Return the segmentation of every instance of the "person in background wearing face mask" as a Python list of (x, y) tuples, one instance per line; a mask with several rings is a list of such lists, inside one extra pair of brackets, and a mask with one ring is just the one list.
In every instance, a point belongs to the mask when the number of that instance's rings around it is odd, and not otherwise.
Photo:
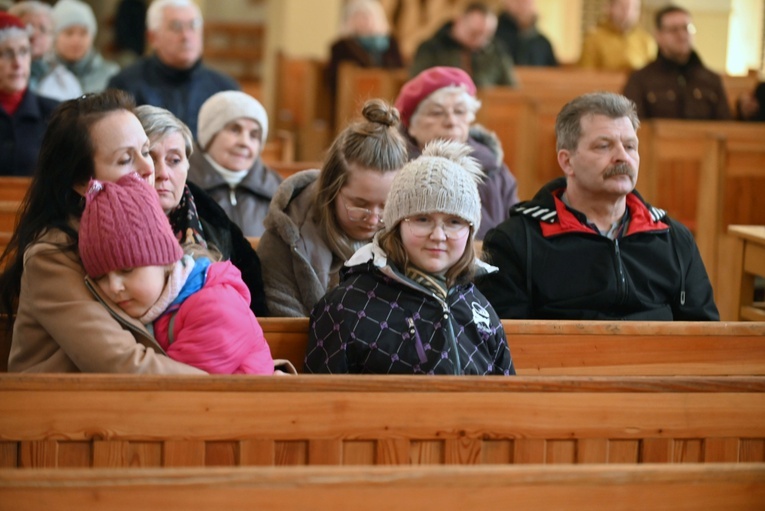
[(647, 321), (706, 321), (719, 320), (711, 285), (693, 237), (688, 229), (645, 201), (635, 190), (639, 166), (637, 130), (639, 123), (634, 103), (619, 94), (600, 92), (579, 96), (563, 107), (556, 120), (558, 162), (565, 176), (549, 182), (529, 201), (520, 203), (513, 208), (509, 219), (488, 233), (483, 242), (484, 260), (500, 269), (496, 275), (479, 281), (478, 286), (502, 319), (642, 320)]
[(267, 168), (260, 157), (268, 132), (268, 119), (266, 111), (258, 101), (245, 93), (238, 91), (224, 91), (214, 95), (205, 102), (200, 110), (198, 125), (199, 133), (198, 137), (199, 147), (190, 155), (188, 180), (207, 192), (223, 209), (231, 220), (238, 226), (247, 237), (260, 237), (264, 231), (263, 223), (271, 201), (282, 179), (277, 173)]
[(0, 11), (0, 175), (32, 176), (49, 119), (58, 102), (35, 94), (28, 87), (31, 60), (30, 29), (17, 17)]
[(629, 71), (643, 67), (656, 56), (656, 44), (650, 34), (638, 24), (641, 6), (640, 0), (609, 0), (607, 4), (606, 19), (602, 20), (586, 36), (583, 43), (579, 64), (582, 68), (610, 71)]
[(548, 38), (537, 30), (538, 11), (534, 0), (504, 0), (503, 4), (504, 8), (498, 18), (498, 26), (496, 34), (496, 39), (503, 43), (513, 59), (516, 66), (554, 66), (558, 65), (552, 46)]
[(389, 69), (402, 68), (404, 64), (397, 40), (390, 32), (389, 24), (384, 9), (378, 0), (353, 0), (346, 5), (343, 18), (344, 30), (344, 35), (332, 43), (330, 51), (330, 57), (326, 72), (326, 80), (332, 99), (332, 108), (330, 112), (334, 113), (334, 107), (337, 90), (339, 68), (341, 63), (351, 63), (364, 68), (385, 68)]
[(30, 89), (43, 96), (62, 101), (75, 98), (82, 95), (82, 88), (77, 78), (64, 66), (58, 63), (53, 52), (53, 29), (54, 25), (51, 6), (37, 0), (29, 0), (16, 3), (10, 8), (8, 12), (18, 17), (28, 26), (32, 27), (33, 31), (31, 38), (32, 59), (29, 85)]
[(439, 66), (457, 67), (467, 72), (478, 87), (498, 85), (507, 85), (514, 86), (518, 84), (514, 71), (514, 63), (504, 46), (496, 42), (494, 38), (498, 22), (497, 17), (484, 3), (472, 2), (457, 17), (440, 28), (433, 37), (423, 42), (418, 48), (409, 71), (412, 77), (429, 68)]
[(192, 0), (154, 0), (147, 10), (146, 20), (148, 39), (154, 53), (139, 59), (110, 80), (109, 87), (117, 88), (132, 94), (138, 105), (147, 104), (167, 109), (187, 125), (193, 136), (197, 136), (197, 122), (201, 105), (216, 92), (241, 89), (235, 80), (204, 65), (202, 61), (203, 43), (203, 19), (199, 8)]
[(693, 48), (695, 30), (690, 13), (681, 7), (667, 6), (656, 13), (655, 20), (656, 24), (655, 35), (659, 48), (659, 53), (656, 60), (631, 74), (624, 88), (624, 95), (636, 103), (638, 116), (642, 119), (657, 118), (691, 119), (698, 120), (727, 120), (732, 117), (725, 89), (721, 77), (716, 73), (705, 67), (700, 58)]
[(97, 23), (92, 8), (87, 4), (78, 0), (59, 0), (53, 8), (53, 16), (55, 33), (54, 46), (56, 57), (79, 81), (83, 92), (87, 93), (103, 91), (107, 86), (109, 79), (119, 71), (119, 67), (116, 63), (105, 60), (94, 47), (94, 42), (97, 30)]

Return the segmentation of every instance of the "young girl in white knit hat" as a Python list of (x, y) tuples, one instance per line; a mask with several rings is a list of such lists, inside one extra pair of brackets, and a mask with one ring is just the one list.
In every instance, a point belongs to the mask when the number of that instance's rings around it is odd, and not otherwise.
[(91, 181), (80, 225), (78, 245), (90, 288), (115, 315), (122, 313), (140, 321), (153, 332), (157, 345), (152, 347), (176, 360), (212, 373), (274, 374), (274, 362), (258, 321), (249, 308), (250, 295), (238, 269), (229, 262), (216, 262), (210, 253), (201, 254), (201, 247), (187, 247), (186, 254), (177, 241), (153, 188), (133, 173), (125, 176), (115, 183)]
[(478, 163), (468, 156), (471, 147), (457, 142), (437, 141), (425, 147), (422, 156), (406, 164), (394, 179), (383, 214), (385, 227), (371, 243), (359, 249), (345, 265), (339, 286), (325, 295), (313, 308), (305, 364), (307, 372), (327, 373), (512, 375), (515, 371), (501, 322), (490, 304), (471, 282), (474, 274), (497, 270), (476, 258), (473, 241), (481, 216), (481, 206), (476, 183), (480, 175)]

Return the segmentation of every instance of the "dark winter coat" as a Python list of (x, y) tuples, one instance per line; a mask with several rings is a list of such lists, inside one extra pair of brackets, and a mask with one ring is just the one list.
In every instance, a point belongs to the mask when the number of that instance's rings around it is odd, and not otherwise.
[(697, 54), (693, 52), (688, 63), (681, 65), (666, 58), (660, 52), (657, 59), (643, 68), (632, 73), (624, 87), (624, 95), (636, 103), (638, 115), (641, 120), (652, 118), (665, 118), (699, 120), (727, 120), (732, 117), (725, 90), (720, 76), (704, 66)]
[(550, 41), (534, 27), (528, 29), (524, 31), (519, 28), (515, 20), (508, 14), (503, 12), (498, 17), (498, 24), (495, 38), (503, 44), (511, 56), (516, 66), (557, 66), (558, 64)]
[(384, 252), (375, 244), (370, 243), (358, 251), (345, 265), (340, 285), (329, 292), (315, 305), (310, 317), (309, 338), (304, 369), (311, 373), (424, 374), (513, 375), (515, 371), (502, 324), (489, 303), (472, 283), (453, 287), (444, 301), (430, 291), (406, 277), (388, 262)]
[(263, 317), (269, 315), (267, 306), (259, 257), (239, 228), (228, 217), (223, 209), (203, 190), (191, 182), (186, 181), (194, 200), (198, 215), (204, 231), (204, 236), (207, 243), (214, 246), (223, 256), (223, 260), (228, 260), (239, 269), (243, 280), (250, 292), (251, 298), (250, 307), (257, 317)]
[(37, 162), (42, 140), (52, 113), (58, 104), (55, 100), (40, 96), (28, 89), (14, 114), (10, 115), (0, 106), (0, 175), (9, 176), (31, 176)]
[(710, 282), (691, 233), (681, 224), (668, 218), (664, 211), (650, 206), (634, 191), (628, 195), (629, 224), (626, 233), (614, 240), (604, 236), (588, 225), (583, 214), (566, 206), (559, 198), (566, 186), (565, 178), (559, 178), (544, 186), (532, 200), (515, 205), (507, 221), (488, 233), (483, 243), (483, 259), (500, 269), (498, 274), (476, 281), (501, 318), (515, 319), (660, 320), (702, 321), (719, 319)]
[(499, 85), (515, 86), (518, 82), (515, 76), (512, 59), (503, 46), (492, 40), (486, 47), (474, 51), (464, 47), (451, 36), (452, 21), (445, 25), (431, 38), (423, 42), (416, 51), (410, 70), (410, 75), (414, 76), (426, 69), (436, 66), (445, 66), (461, 68), (469, 74), (477, 87), (483, 87)]
[(200, 60), (188, 70), (181, 70), (172, 68), (162, 63), (155, 54), (140, 59), (111, 78), (108, 86), (126, 91), (133, 95), (138, 105), (147, 104), (167, 109), (187, 125), (196, 138), (198, 115), (202, 104), (211, 96), (218, 92), (229, 90), (240, 90), (237, 82), (223, 74), (208, 68)]

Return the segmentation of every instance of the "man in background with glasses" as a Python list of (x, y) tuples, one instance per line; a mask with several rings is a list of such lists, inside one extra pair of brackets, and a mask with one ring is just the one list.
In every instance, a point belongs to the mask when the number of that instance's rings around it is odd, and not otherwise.
[(142, 58), (112, 78), (108, 86), (130, 92), (134, 96), (138, 105), (148, 104), (167, 109), (186, 124), (196, 139), (198, 115), (202, 104), (215, 93), (228, 90), (240, 90), (237, 82), (231, 78), (207, 67), (202, 63), (203, 39), (203, 20), (199, 7), (190, 0), (155, 0), (148, 8), (146, 20), (150, 43), (154, 50), (153, 54)]
[(660, 51), (656, 60), (631, 75), (624, 89), (624, 95), (633, 100), (637, 106), (637, 112), (640, 119), (663, 118), (706, 120), (726, 120), (732, 118), (725, 90), (720, 76), (704, 66), (693, 46), (693, 38), (696, 31), (689, 12), (681, 7), (669, 6), (658, 11), (655, 18), (656, 23), (655, 36)]

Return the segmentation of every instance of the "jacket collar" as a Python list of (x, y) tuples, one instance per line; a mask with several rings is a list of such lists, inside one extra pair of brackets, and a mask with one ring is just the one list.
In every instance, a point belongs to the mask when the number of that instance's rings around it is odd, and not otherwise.
[[(268, 170), (263, 163), (259, 156), (237, 187), (246, 189), (252, 193), (271, 200), (279, 184), (278, 180), (274, 177), (270, 176)], [(192, 166), (198, 171), (190, 171), (193, 175), (193, 181), (199, 186), (205, 190), (210, 190), (220, 187), (224, 187), (228, 188), (228, 184), (214, 168), (212, 164), (205, 158), (205, 154), (195, 142), (194, 152), (192, 153), (191, 160)]]
[[(511, 216), (522, 215), (539, 221), (543, 235), (547, 237), (578, 232), (592, 234), (597, 234), (587, 224), (586, 215), (565, 205), (560, 197), (566, 186), (566, 178), (562, 177), (554, 180), (543, 187), (531, 201), (522, 202), (511, 208)], [(662, 221), (666, 216), (666, 212), (647, 203), (635, 190), (626, 196), (627, 207), (630, 213), (630, 222), (625, 236), (643, 232), (661, 231), (670, 228)]]
[(692, 50), (688, 61), (684, 65), (669, 59), (662, 54), (659, 49), (657, 57), (657, 62), (665, 69), (683, 72), (695, 68), (704, 67), (703, 63), (695, 50)]
[[(361, 265), (370, 262), (377, 268), (382, 268), (389, 267), (387, 260), (387, 255), (383, 249), (379, 246), (378, 241), (380, 234), (378, 231), (371, 243), (366, 244), (359, 249), (343, 265), (349, 268), (355, 266)], [(476, 258), (475, 260), (476, 270), (476, 276), (497, 272), (498, 268)]]

